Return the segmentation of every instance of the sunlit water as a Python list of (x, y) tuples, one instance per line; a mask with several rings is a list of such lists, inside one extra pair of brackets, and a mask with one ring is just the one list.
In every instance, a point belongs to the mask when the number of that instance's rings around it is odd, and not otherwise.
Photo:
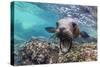
[(89, 35), (93, 37), (97, 37), (97, 19), (96, 15), (97, 11), (96, 13), (97, 10), (96, 6), (86, 6), (72, 5), (68, 5), (56, 4), (40, 3), (24, 2), (14, 2), (14, 16), (10, 16), (14, 18), (14, 22), (11, 23), (14, 23), (14, 37), (15, 43), (24, 42), (32, 38), (32, 36), (44, 38), (49, 38), (49, 37), (51, 34), (46, 31), (45, 32), (45, 27), (51, 26), (55, 27), (56, 25), (57, 20), (65, 17), (70, 16), (74, 17), (74, 19), (76, 19), (78, 24), (80, 25), (80, 30), (82, 31), (86, 31)]

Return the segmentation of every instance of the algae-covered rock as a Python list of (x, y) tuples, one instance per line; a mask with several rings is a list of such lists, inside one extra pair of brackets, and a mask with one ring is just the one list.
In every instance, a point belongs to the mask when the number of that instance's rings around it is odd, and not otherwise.
[[(96, 61), (97, 59), (97, 47), (95, 42), (86, 43), (80, 44), (74, 44), (73, 42), (73, 45), (70, 51), (71, 52), (59, 54), (59, 44), (53, 45), (51, 45), (56, 43), (48, 43), (47, 41), (43, 41), (36, 39), (33, 38), (32, 40), (24, 44), (26, 45), (24, 46), (19, 50), (17, 55), (15, 56), (19, 58), (16, 59), (19, 59), (19, 64), (17, 64), (18, 65), (22, 65), (37, 64), (48, 64), (59, 63), (74, 62), (90, 61)], [(16, 62), (15, 64), (16, 66)]]

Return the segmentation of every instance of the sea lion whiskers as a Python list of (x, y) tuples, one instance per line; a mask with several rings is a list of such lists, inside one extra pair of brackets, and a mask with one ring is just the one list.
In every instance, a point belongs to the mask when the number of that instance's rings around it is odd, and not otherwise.
[[(67, 52), (71, 49), (72, 45), (72, 40), (80, 35), (82, 35), (82, 37), (86, 37), (86, 34), (88, 33), (80, 33), (80, 29), (78, 24), (77, 24), (75, 19), (71, 17), (65, 17), (67, 18), (63, 18), (61, 19), (56, 22), (56, 28), (52, 27), (47, 27), (46, 30), (47, 31), (50, 33), (56, 33), (56, 37), (59, 38), (60, 42), (60, 48), (62, 51), (62, 44), (63, 46), (65, 41), (66, 42), (66, 41), (70, 44), (68, 48), (68, 51)], [(66, 45), (67, 45), (68, 44), (66, 44)]]

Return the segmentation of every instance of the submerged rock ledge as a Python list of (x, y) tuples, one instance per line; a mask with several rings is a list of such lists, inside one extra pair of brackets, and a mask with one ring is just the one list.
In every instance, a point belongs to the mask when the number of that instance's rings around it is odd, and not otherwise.
[(48, 41), (43, 41), (35, 39), (30, 40), (32, 41), (26, 43), (25, 46), (24, 46), (18, 51), (18, 55), (15, 56), (18, 57), (17, 61), (19, 58), (19, 62), (15, 63), (15, 65), (23, 65), (38, 64), (48, 64), (59, 63), (74, 62), (90, 61), (96, 61), (97, 59), (97, 46), (95, 42), (88, 43), (78, 44), (73, 43), (73, 47), (72, 47), (70, 52), (61, 54), (60, 56), (59, 51), (59, 45), (53, 45), (47, 42)]

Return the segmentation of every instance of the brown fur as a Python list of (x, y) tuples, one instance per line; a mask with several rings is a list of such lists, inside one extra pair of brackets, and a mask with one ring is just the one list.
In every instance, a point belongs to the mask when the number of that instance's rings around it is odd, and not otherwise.
[[(67, 18), (63, 18), (63, 19), (58, 20), (58, 22), (56, 23), (56, 28), (55, 31), (57, 33), (58, 36), (57, 36), (60, 39), (60, 50), (62, 50), (63, 47), (66, 47), (66, 45), (68, 45), (67, 47), (68, 47), (68, 50), (67, 51), (69, 51), (71, 49), (72, 46), (72, 41), (74, 38), (78, 37), (79, 34), (80, 34), (80, 30), (79, 30), (79, 27), (78, 24), (74, 23), (77, 22), (73, 18), (67, 17)], [(49, 29), (50, 27), (46, 28), (49, 32), (54, 33), (54, 29), (51, 27), (51, 29)], [(65, 42), (68, 42), (68, 44), (65, 44)], [(67, 48), (66, 49), (67, 49)]]
[[(71, 37), (71, 38), (75, 38), (78, 37), (79, 33), (80, 35), (80, 32), (78, 24), (77, 24), (74, 22), (76, 21), (71, 18), (63, 18), (65, 19), (58, 20), (57, 25), (56, 32), (60, 33), (58, 32), (61, 32), (58, 30), (62, 27), (64, 27), (66, 29), (62, 32), (64, 33)], [(73, 26), (73, 24), (74, 24), (74, 25)]]

